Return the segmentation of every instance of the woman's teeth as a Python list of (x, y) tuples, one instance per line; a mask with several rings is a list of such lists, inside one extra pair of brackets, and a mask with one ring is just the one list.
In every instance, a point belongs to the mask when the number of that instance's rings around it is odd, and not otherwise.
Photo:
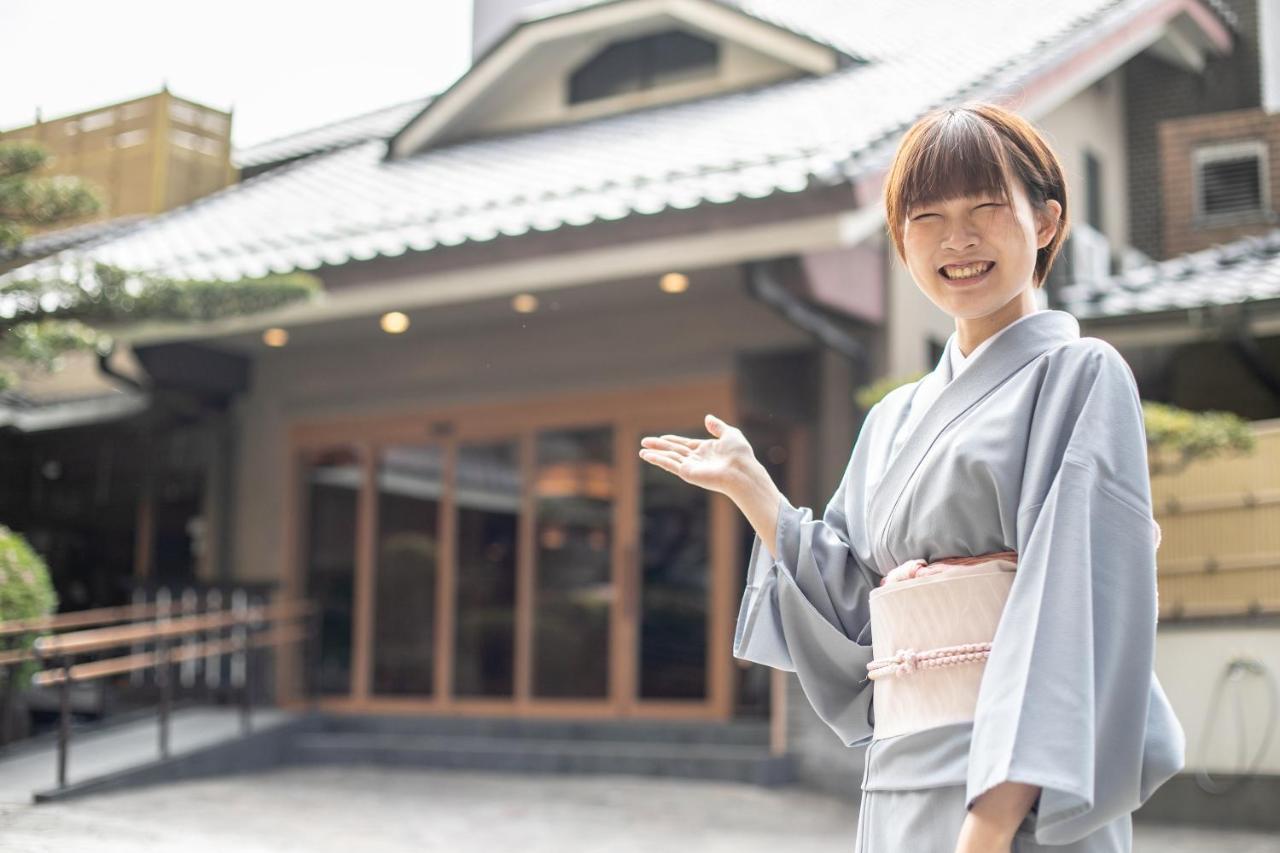
[(984, 273), (994, 264), (989, 262), (987, 263), (977, 264), (961, 267), (944, 266), (942, 269), (942, 274), (949, 279), (962, 279), (975, 277)]

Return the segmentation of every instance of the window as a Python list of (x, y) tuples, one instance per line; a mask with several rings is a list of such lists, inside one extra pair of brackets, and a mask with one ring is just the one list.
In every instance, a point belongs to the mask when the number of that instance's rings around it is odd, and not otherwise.
[(1102, 166), (1100, 161), (1091, 151), (1085, 150), (1084, 155), (1086, 190), (1086, 222), (1099, 232), (1104, 231), (1103, 220), (1102, 189)]
[(111, 126), (115, 121), (115, 115), (113, 110), (108, 109), (85, 116), (80, 120), (80, 129), (85, 132), (92, 131)]
[(1266, 150), (1262, 141), (1246, 141), (1202, 147), (1194, 151), (1193, 187), (1195, 216), (1197, 220), (1222, 220), (1255, 219), (1269, 209), (1266, 169)]
[(929, 336), (927, 340), (927, 347), (928, 353), (927, 357), (929, 365), (936, 365), (940, 360), (945, 350), (945, 341), (939, 342), (934, 336)]
[(195, 107), (185, 104), (177, 102), (171, 102), (169, 106), (169, 113), (171, 118), (175, 121), (192, 126), (198, 126), (203, 111)]
[(116, 148), (125, 148), (140, 144), (146, 141), (149, 131), (145, 128), (137, 128), (139, 129), (129, 130), (116, 134), (113, 139), (112, 146)]
[(180, 147), (212, 156), (219, 156), (222, 152), (222, 145), (219, 141), (175, 128), (170, 130), (169, 136), (173, 143)]
[(717, 70), (719, 49), (716, 43), (684, 32), (672, 30), (611, 44), (576, 70), (570, 77), (569, 103), (579, 103), (657, 87), (686, 80), (714, 76)]

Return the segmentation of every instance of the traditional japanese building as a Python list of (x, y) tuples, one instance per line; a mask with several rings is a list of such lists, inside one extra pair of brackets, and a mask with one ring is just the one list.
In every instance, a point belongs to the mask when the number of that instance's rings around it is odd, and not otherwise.
[[(751, 530), (729, 499), (691, 486), (637, 458), (642, 435), (704, 436), (707, 412), (741, 427), (785, 494), (819, 516), (847, 461), (862, 416), (853, 392), (873, 380), (931, 369), (954, 322), (924, 298), (888, 244), (880, 193), (901, 132), (930, 108), (973, 99), (1007, 104), (1042, 127), (1065, 162), (1073, 201), (1073, 236), (1042, 297), (1090, 329), (1092, 317), (1190, 311), (1219, 302), (1214, 292), (1181, 288), (1122, 299), (1154, 267), (1133, 241), (1134, 107), (1157, 72), (1178, 80), (1258, 75), (1257, 21), (1216, 0), (1069, 0), (1051, 5), (938, 3), (918, 17), (891, 3), (655, 0), (537, 4), (476, 0), (474, 64), (449, 89), (237, 152), (242, 181), (119, 233), (100, 235), (8, 273), (23, 278), (89, 257), (180, 277), (227, 279), (308, 269), (324, 280), (324, 299), (264, 314), (203, 324), (147, 324), (122, 335), (144, 395), (171, 414), (154, 447), (181, 422), (186, 446), (200, 449), (200, 558), (164, 571), (182, 583), (244, 581), (320, 601), (323, 611), (319, 660), (284, 659), (276, 685), (283, 704), (313, 699), (334, 712), (612, 719), (771, 720), (774, 751), (795, 755), (807, 779), (846, 786), (858, 771), (785, 674), (736, 662), (730, 651)], [(1229, 297), (1280, 305), (1280, 275), (1270, 272)], [(160, 555), (148, 544), (125, 573), (140, 581), (154, 575)], [(1280, 416), (1276, 401), (1238, 384), (1256, 418)], [(1226, 85), (1235, 109), (1262, 111), (1260, 93)], [(1204, 175), (1218, 182), (1253, 181), (1246, 169), (1207, 167)], [(161, 489), (139, 504), (144, 525), (160, 525)], [(1261, 204), (1245, 235), (1275, 241)], [(1274, 250), (1256, 249), (1257, 264), (1280, 270)], [(140, 467), (162, 482), (164, 460)]]

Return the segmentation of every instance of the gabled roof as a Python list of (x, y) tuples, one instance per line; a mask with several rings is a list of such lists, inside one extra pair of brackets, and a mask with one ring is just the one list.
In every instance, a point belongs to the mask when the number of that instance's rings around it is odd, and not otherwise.
[(1096, 283), (1081, 283), (1062, 288), (1059, 293), (1065, 309), (1082, 320), (1129, 317), (1168, 311), (1269, 300), (1280, 300), (1280, 228), (1263, 235), (1247, 237), (1146, 265)]
[(560, 0), (528, 6), (507, 33), (476, 58), (470, 69), (394, 134), (387, 145), (387, 158), (398, 158), (420, 152), (439, 139), (450, 140), (467, 135), (473, 123), (484, 121), (486, 106), (501, 98), (501, 88), (523, 89), (535, 86), (540, 77), (561, 77), (577, 61), (569, 54), (586, 39), (593, 41), (625, 37), (640, 30), (675, 26), (713, 34), (742, 44), (800, 72), (822, 75), (850, 62), (864, 60), (796, 28), (781, 25), (770, 17), (752, 13), (733, 0), (598, 0), (567, 2)]
[(264, 171), (264, 167), (289, 161), (312, 154), (333, 150), (373, 139), (385, 139), (401, 127), (413, 116), (418, 114), (434, 98), (427, 96), (412, 99), (344, 119), (272, 139), (233, 151), (232, 162), (246, 174)]
[[(0, 280), (58, 275), (62, 266), (87, 256), (141, 271), (186, 278), (224, 279), (303, 270), (535, 232), (825, 187), (878, 174), (906, 127), (931, 108), (962, 100), (1027, 92), (1034, 81), (1050, 76), (1105, 40), (1131, 51), (1130, 43), (1146, 43), (1152, 29), (1190, 8), (1213, 26), (1207, 8), (1177, 0), (1060, 0), (1027, 14), (1025, 0), (920, 0), (909, 19), (894, 0), (805, 0), (742, 0), (739, 6), (817, 31), (875, 60), (820, 76), (796, 79), (745, 91), (618, 114), (566, 125), (448, 145), (399, 160), (384, 161), (385, 140), (375, 137), (293, 161), (163, 214), (126, 234), (102, 239), (6, 273)], [(1065, 88), (1058, 74), (1055, 98), (1092, 81), (1076, 74)], [(982, 50), (938, 50), (947, 44), (981, 44)]]

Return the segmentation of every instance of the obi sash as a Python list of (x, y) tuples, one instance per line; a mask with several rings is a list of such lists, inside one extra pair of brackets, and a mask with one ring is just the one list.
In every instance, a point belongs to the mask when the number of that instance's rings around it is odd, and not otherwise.
[(867, 665), (868, 677), (874, 680), (874, 740), (974, 719), (980, 683), (991, 644), (1016, 572), (1016, 552), (1006, 551), (972, 557), (951, 558), (923, 565), (913, 577), (875, 588), (868, 594), (874, 659)]

